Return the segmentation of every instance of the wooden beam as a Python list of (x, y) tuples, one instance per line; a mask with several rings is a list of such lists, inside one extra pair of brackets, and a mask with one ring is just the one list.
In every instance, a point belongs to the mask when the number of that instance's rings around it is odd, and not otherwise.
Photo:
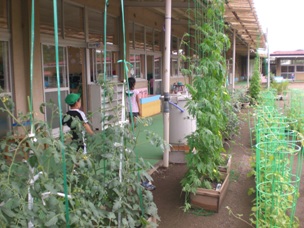
[[(125, 1), (124, 6), (127, 7), (148, 7), (161, 8), (165, 8), (165, 1), (153, 2), (155, 1), (145, 1), (141, 2), (129, 1)], [(172, 8), (193, 8), (195, 7), (193, 3), (183, 2), (176, 2), (172, 1)]]

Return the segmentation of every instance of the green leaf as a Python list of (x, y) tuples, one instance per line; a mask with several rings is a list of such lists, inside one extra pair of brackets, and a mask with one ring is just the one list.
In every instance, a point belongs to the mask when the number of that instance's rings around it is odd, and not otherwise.
[(121, 208), (121, 201), (120, 200), (116, 200), (113, 206), (113, 211), (116, 211)]
[(47, 225), (47, 227), (56, 225), (56, 224), (58, 220), (57, 216), (52, 217), (49, 221), (48, 220), (45, 224), (46, 227)]
[(2, 207), (1, 209), (3, 213), (7, 215), (7, 216), (12, 218), (15, 217), (15, 213), (13, 211), (12, 212), (10, 208)]

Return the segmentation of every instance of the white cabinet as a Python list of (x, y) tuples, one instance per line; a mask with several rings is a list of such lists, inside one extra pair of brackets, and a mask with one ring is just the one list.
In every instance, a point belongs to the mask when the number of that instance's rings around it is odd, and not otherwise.
[(98, 131), (102, 129), (102, 123), (105, 128), (110, 124), (115, 124), (121, 121), (123, 111), (122, 106), (123, 87), (123, 83), (116, 82), (112, 82), (107, 85), (106, 92), (99, 86), (101, 85), (95, 84), (89, 85), (89, 110), (92, 114), (91, 120), (93, 129)]

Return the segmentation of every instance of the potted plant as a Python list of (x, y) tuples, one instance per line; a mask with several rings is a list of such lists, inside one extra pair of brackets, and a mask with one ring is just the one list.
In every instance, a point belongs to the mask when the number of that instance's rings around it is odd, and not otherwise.
[[(208, 189), (211, 191), (217, 191), (216, 195), (223, 195), (221, 191), (227, 188), (229, 174), (222, 176), (218, 169), (219, 165), (222, 164), (223, 158), (221, 154), (225, 151), (223, 147), (222, 132), (224, 131), (227, 121), (224, 109), (226, 103), (230, 103), (228, 91), (225, 87), (225, 58), (222, 54), (229, 45), (229, 38), (223, 33), (224, 25), (222, 18), (224, 10), (224, 1), (216, 1), (211, 4), (207, 4), (202, 10), (209, 13), (201, 12), (205, 17), (204, 23), (200, 26), (196, 28), (197, 36), (193, 37), (199, 48), (194, 58), (183, 58), (188, 60), (189, 64), (189, 68), (183, 70), (183, 73), (192, 77), (192, 84), (186, 84), (188, 90), (191, 95), (191, 99), (187, 103), (188, 113), (196, 118), (197, 128), (193, 133), (186, 137), (190, 150), (186, 157), (186, 162), (188, 169), (185, 175), (181, 181), (182, 189), (185, 193), (185, 203), (184, 210), (188, 210), (193, 206), (203, 206), (205, 203), (197, 203), (194, 201), (203, 189)], [(215, 187), (222, 185), (217, 189)], [(217, 212), (218, 208), (213, 210)]]

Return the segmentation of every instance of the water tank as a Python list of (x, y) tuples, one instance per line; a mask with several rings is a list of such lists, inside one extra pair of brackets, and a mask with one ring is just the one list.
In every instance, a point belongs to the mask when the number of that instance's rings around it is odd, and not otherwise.
[(170, 98), (170, 115), (169, 122), (170, 120), (169, 127), (169, 143), (172, 144), (176, 144), (180, 145), (182, 144), (187, 145), (187, 141), (185, 137), (190, 134), (196, 130), (196, 120), (194, 117), (190, 116), (186, 108), (187, 99), (191, 99), (188, 95), (180, 94), (172, 94)]

